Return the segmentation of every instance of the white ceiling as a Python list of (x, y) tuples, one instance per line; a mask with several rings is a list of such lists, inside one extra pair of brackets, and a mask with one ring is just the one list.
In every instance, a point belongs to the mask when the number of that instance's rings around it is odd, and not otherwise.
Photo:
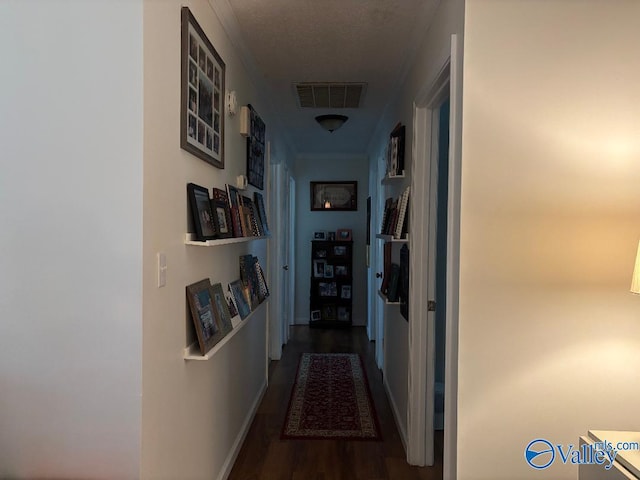
[[(398, 85), (415, 51), (415, 45), (427, 29), (439, 0), (228, 0), (238, 25), (242, 41), (249, 51), (268, 88), (271, 102), (290, 138), (297, 153), (316, 154), (337, 153), (360, 154), (365, 153), (377, 123)], [(314, 109), (298, 107), (294, 86), (297, 82), (365, 82), (368, 84), (360, 109)], [(314, 117), (326, 113), (345, 114), (350, 118), (341, 129), (331, 133), (324, 130), (315, 122)]]

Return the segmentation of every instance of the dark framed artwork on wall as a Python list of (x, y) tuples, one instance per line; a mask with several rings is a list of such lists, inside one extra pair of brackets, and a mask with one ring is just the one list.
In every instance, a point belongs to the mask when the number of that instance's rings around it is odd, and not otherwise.
[(261, 190), (264, 188), (264, 173), (265, 151), (265, 138), (266, 128), (265, 124), (252, 106), (248, 104), (249, 112), (249, 135), (247, 138), (247, 173), (248, 183)]
[(311, 211), (357, 211), (357, 181), (311, 181), (310, 186), (311, 199), (310, 197)]
[(181, 125), (180, 130), (181, 148), (187, 151), (218, 168), (224, 168), (224, 116), (225, 64), (188, 8), (183, 6), (181, 13), (182, 29), (181, 55), (182, 57), (181, 74)]

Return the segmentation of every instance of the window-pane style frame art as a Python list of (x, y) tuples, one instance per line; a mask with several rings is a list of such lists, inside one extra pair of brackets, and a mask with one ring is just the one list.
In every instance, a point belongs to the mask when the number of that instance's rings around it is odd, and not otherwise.
[(311, 181), (310, 185), (311, 199), (310, 197), (311, 211), (357, 211), (357, 181)]
[(191, 153), (218, 168), (224, 168), (224, 120), (225, 64), (190, 11), (188, 7), (182, 7), (182, 29), (181, 114), (181, 148)]
[(249, 103), (248, 107), (249, 111), (249, 127), (250, 125), (249, 135), (247, 138), (247, 173), (248, 183), (261, 190), (264, 190), (264, 173), (265, 151), (266, 125), (254, 109)]

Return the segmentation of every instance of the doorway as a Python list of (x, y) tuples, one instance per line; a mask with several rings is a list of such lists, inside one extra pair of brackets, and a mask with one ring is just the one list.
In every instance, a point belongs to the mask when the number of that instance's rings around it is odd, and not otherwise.
[(461, 132), (460, 111), (461, 85), (460, 81), (461, 57), (458, 51), (457, 37), (452, 35), (450, 56), (434, 79), (417, 97), (414, 105), (413, 140), (414, 169), (412, 179), (411, 243), (413, 247), (410, 277), (410, 308), (409, 349), (408, 462), (415, 465), (434, 465), (434, 429), (444, 428), (444, 478), (455, 478), (457, 391), (457, 329), (459, 261), (460, 155)]

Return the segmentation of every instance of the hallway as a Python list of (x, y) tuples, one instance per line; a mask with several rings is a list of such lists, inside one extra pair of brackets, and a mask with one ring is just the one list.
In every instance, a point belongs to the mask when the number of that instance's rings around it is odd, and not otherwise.
[[(284, 349), (282, 359), (270, 362), (269, 385), (228, 480), (379, 480), (383, 479), (400, 480), (434, 480), (442, 478), (442, 432), (436, 432), (436, 467), (411, 467), (406, 463), (404, 451), (383, 386), (381, 373), (374, 363), (374, 343), (368, 341), (365, 328), (355, 327), (349, 330), (311, 329), (305, 326), (291, 327), (291, 337)], [(300, 354), (306, 352), (359, 353), (363, 360), (382, 431), (383, 441), (281, 440), (280, 435), (297, 369)]]

